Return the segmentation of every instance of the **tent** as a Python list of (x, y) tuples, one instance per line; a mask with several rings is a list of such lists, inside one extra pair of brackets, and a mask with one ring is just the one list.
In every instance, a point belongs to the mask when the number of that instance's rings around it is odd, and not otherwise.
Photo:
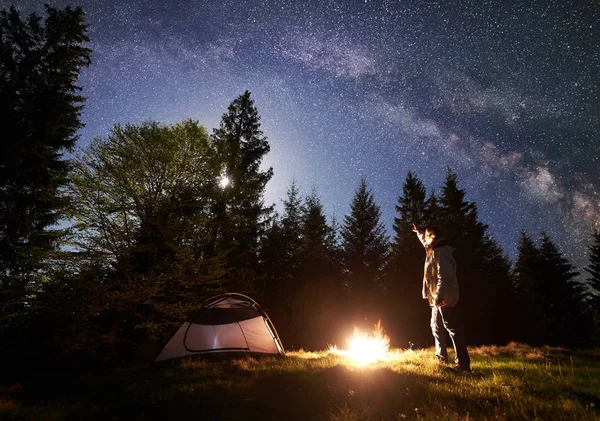
[(272, 323), (263, 309), (251, 298), (241, 294), (233, 293), (228, 293), (209, 298), (202, 306), (201, 310), (182, 325), (166, 345), (155, 360), (156, 362), (188, 356), (209, 355), (284, 355), (284, 350), (279, 337)]

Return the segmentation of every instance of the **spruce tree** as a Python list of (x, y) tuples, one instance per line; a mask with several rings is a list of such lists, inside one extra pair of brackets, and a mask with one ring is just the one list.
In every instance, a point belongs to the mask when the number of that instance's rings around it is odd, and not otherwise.
[(79, 8), (59, 10), (46, 6), (46, 17), (44, 21), (34, 14), (23, 20), (14, 7), (0, 12), (0, 109), (3, 125), (3, 138), (0, 149), (0, 325), (16, 321), (26, 296), (48, 276), (46, 264), (57, 248), (65, 230), (49, 229), (63, 218), (67, 200), (60, 190), (66, 183), (69, 164), (62, 154), (71, 149), (77, 141), (77, 131), (82, 125), (80, 118), (84, 100), (76, 83), (81, 69), (89, 65), (91, 52), (85, 45), (88, 40), (83, 10)]
[(593, 240), (589, 247), (589, 263), (585, 270), (589, 276), (586, 279), (589, 291), (588, 308), (589, 313), (588, 316), (592, 325), (592, 343), (596, 346), (600, 345), (600, 231), (595, 230), (593, 234)]
[(261, 270), (264, 274), (265, 284), (263, 294), (265, 298), (264, 304), (270, 316), (277, 324), (279, 334), (288, 346), (297, 343), (294, 334), (294, 316), (290, 310), (295, 295), (299, 289), (299, 284), (301, 280), (298, 275), (301, 252), (301, 222), (302, 202), (299, 189), (294, 179), (287, 190), (286, 197), (283, 201), (283, 216), (273, 219), (261, 242), (260, 254)]
[(296, 276), (294, 298), (291, 309), (294, 321), (294, 334), (297, 346), (313, 349), (324, 349), (338, 331), (334, 322), (339, 316), (341, 310), (339, 294), (336, 294), (335, 281), (338, 277), (335, 255), (335, 246), (332, 226), (328, 225), (326, 216), (320, 199), (314, 189), (304, 198), (301, 210), (301, 220), (300, 235), (301, 243)]
[(260, 164), (270, 149), (267, 139), (260, 128), (260, 117), (248, 90), (229, 105), (227, 112), (223, 114), (219, 128), (214, 130), (212, 139), (216, 147), (221, 164), (221, 174), (230, 181), (223, 195), (214, 202), (212, 230), (213, 253), (228, 252), (228, 264), (231, 269), (231, 281), (235, 283), (238, 290), (243, 291), (253, 290), (257, 281), (259, 262), (258, 258), (260, 238), (264, 235), (268, 220), (273, 208), (264, 205), (264, 193), (266, 185), (273, 175), (272, 167), (265, 171), (261, 171)]
[(429, 198), (427, 199), (425, 212), (424, 219), (425, 225), (435, 221), (438, 221), (440, 217), (440, 209), (437, 196), (433, 190), (430, 193)]
[(301, 254), (302, 240), (301, 226), (302, 224), (302, 201), (299, 189), (294, 179), (288, 188), (286, 199), (283, 200), (284, 213), (281, 222), (285, 244), (285, 248), (280, 251), (284, 256), (288, 273), (287, 293), (292, 293), (297, 287), (297, 273)]
[[(381, 299), (383, 277), (389, 254), (389, 245), (384, 226), (380, 219), (381, 215), (380, 208), (376, 203), (364, 177), (360, 182), (352, 201), (350, 214), (345, 216), (341, 232), (342, 240), (342, 259), (346, 276), (346, 284), (351, 297), (350, 301), (358, 311), (368, 315), (377, 313), (377, 301)], [(372, 318), (369, 322), (374, 322)]]
[(313, 189), (304, 199), (302, 207), (301, 224), (301, 236), (302, 240), (301, 251), (301, 270), (302, 276), (309, 280), (313, 280), (320, 279), (334, 271), (334, 255), (335, 247), (333, 233), (333, 229), (328, 223), (321, 200), (317, 194), (316, 190)]
[(447, 239), (456, 249), (454, 256), (457, 262), (457, 268), (460, 291), (459, 305), (464, 313), (467, 333), (471, 343), (504, 343), (509, 339), (514, 330), (515, 321), (506, 315), (504, 309), (515, 303), (510, 273), (510, 264), (507, 257), (497, 243), (487, 232), (488, 226), (478, 219), (477, 204), (465, 200), (466, 194), (465, 190), (459, 188), (456, 174), (448, 170), (439, 203), (439, 223), (447, 232)]
[(591, 308), (597, 312), (600, 312), (600, 231), (595, 230), (593, 234), (593, 240), (589, 247), (589, 263), (585, 270), (587, 272), (588, 276), (586, 280), (591, 292), (590, 302)]
[(583, 318), (583, 285), (576, 279), (579, 274), (574, 267), (551, 240), (547, 234), (542, 233), (539, 250), (541, 267), (540, 276), (540, 284), (543, 300), (542, 307), (547, 325), (546, 343), (553, 345), (580, 346), (586, 344), (589, 332), (586, 331), (587, 326)]
[[(398, 216), (394, 218), (393, 230), (394, 236), (391, 248), (391, 253), (386, 285), (388, 292), (387, 303), (391, 317), (388, 329), (394, 329), (400, 342), (399, 346), (406, 346), (408, 342), (420, 344), (429, 344), (432, 335), (422, 326), (427, 326), (429, 314), (427, 302), (422, 299), (423, 260), (425, 255), (423, 247), (412, 229), (412, 223), (424, 228), (429, 221), (427, 215), (429, 210), (425, 186), (412, 172), (408, 172), (403, 187), (402, 195), (398, 197), (396, 208)], [(421, 320), (415, 323), (406, 323), (407, 320)]]
[(517, 248), (517, 258), (513, 270), (513, 277), (515, 284), (517, 303), (515, 310), (518, 322), (517, 340), (535, 345), (539, 345), (544, 343), (547, 328), (543, 310), (543, 292), (540, 278), (541, 266), (541, 260), (540, 253), (532, 238), (523, 231), (520, 235)]

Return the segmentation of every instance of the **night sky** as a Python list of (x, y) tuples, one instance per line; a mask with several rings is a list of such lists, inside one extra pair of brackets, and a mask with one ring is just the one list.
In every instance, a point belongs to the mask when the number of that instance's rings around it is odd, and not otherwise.
[[(600, 225), (600, 7), (596, 1), (488, 2), (369, 1), (164, 1), (87, 1), (78, 3), (47, 1), (51, 6), (82, 5), (85, 9), (94, 61), (79, 79), (87, 98), (79, 140), (82, 148), (95, 136), (106, 136), (115, 123), (139, 122), (150, 119), (169, 124), (191, 117), (213, 131), (229, 103), (247, 89), (251, 92), (262, 119), (262, 128), (272, 147), (263, 164), (274, 167), (275, 176), (267, 186), (266, 202), (280, 204), (293, 178), (306, 194), (314, 185), (329, 214), (340, 218), (349, 211), (349, 204), (362, 176), (367, 178), (391, 235), (394, 207), (409, 169), (438, 192), (449, 167), (458, 174), (459, 186), (466, 189), (468, 200), (477, 202), (480, 217), (512, 259), (521, 229), (536, 238), (543, 229), (580, 269), (587, 263), (586, 253), (593, 227)], [(21, 12), (43, 14), (42, 1), (0, 1), (1, 8), (14, 3)]]

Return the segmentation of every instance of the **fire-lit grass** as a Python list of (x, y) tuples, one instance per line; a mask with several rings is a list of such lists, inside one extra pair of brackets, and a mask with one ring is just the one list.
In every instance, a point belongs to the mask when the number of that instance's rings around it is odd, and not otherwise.
[(187, 361), (178, 367), (142, 369), (79, 379), (67, 386), (47, 382), (16, 387), (0, 387), (0, 419), (103, 419), (236, 420), (403, 420), (407, 419), (596, 420), (600, 418), (600, 351), (575, 351), (558, 348), (533, 348), (518, 343), (502, 347), (493, 346), (470, 349), (473, 361), (473, 373), (467, 374), (453, 371), (450, 367), (438, 365), (432, 357), (433, 350), (391, 350), (380, 360), (365, 365), (333, 350), (314, 352), (303, 351), (289, 352), (286, 358), (244, 359), (217, 362)]

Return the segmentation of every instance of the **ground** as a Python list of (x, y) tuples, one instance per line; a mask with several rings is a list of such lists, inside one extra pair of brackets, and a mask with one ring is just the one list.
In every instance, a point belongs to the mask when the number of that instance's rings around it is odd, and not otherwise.
[(502, 347), (491, 346), (471, 348), (473, 373), (461, 373), (434, 361), (432, 349), (416, 350), (391, 350), (386, 359), (366, 365), (357, 365), (345, 357), (329, 352), (289, 352), (285, 358), (239, 359), (217, 362), (187, 361), (177, 366), (143, 368), (79, 377), (63, 384), (58, 380), (51, 385), (47, 379), (32, 383), (0, 386), (0, 419), (19, 420), (245, 420), (356, 420), (455, 419), (544, 420), (600, 420), (600, 350), (580, 351), (549, 347), (535, 348), (515, 343)]

